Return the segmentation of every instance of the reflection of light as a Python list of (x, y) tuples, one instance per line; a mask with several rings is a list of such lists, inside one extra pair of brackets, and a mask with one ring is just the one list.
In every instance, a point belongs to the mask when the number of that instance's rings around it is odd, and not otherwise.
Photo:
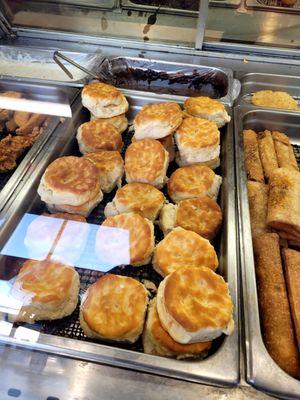
[[(47, 258), (63, 224), (63, 220), (55, 218), (50, 218), (46, 216), (38, 216), (34, 215), (33, 218), (26, 220), (26, 224), (28, 221), (28, 226), (24, 240), (24, 243), (28, 250), (29, 257), (38, 260), (42, 260)], [(26, 214), (29, 216), (31, 214)]]
[(130, 242), (129, 231), (117, 228), (99, 226), (99, 225), (67, 220), (45, 216), (38, 216), (33, 214), (25, 213), (19, 223), (1, 251), (1, 254), (26, 259), (31, 259), (40, 260), (47, 259), (61, 262), (72, 266), (105, 272), (114, 267), (120, 265), (126, 265), (130, 264)]
[(130, 264), (130, 253), (129, 234), (128, 230), (117, 228), (100, 226), (98, 230), (96, 237), (95, 248), (95, 252), (101, 262), (102, 262), (108, 266), (112, 267), (123, 264)]
[[(89, 230), (89, 224), (84, 222), (71, 221), (67, 221), (64, 226), (60, 236), (53, 250), (51, 258), (57, 261), (67, 264), (71, 265), (75, 265), (82, 253), (85, 246)], [(50, 220), (54, 218), (46, 218)]]
[(13, 324), (9, 322), (5, 321), (0, 321), (0, 335), (3, 336), (9, 336), (13, 326)]
[(14, 337), (17, 339), (26, 341), (31, 342), (37, 342), (38, 339), (40, 334), (39, 332), (34, 330), (23, 327), (18, 327), (15, 332)]
[(12, 286), (12, 282), (8, 281), (0, 280), (0, 311), (5, 313), (17, 315), (23, 304), (23, 299), (17, 298), (16, 297), (12, 295), (11, 290)]
[(22, 98), (11, 98), (4, 96), (0, 96), (0, 109), (4, 109), (20, 111), (58, 116), (65, 117), (72, 117), (71, 109), (69, 104), (57, 103), (50, 102), (44, 101), (31, 100)]

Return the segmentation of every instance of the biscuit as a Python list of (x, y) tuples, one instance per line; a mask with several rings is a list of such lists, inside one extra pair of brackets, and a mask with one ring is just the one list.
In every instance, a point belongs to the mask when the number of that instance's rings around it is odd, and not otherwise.
[(219, 128), (223, 126), (231, 120), (231, 119), (226, 110), (224, 104), (223, 104), (217, 100), (206, 97), (192, 97), (187, 99), (184, 104), (184, 108), (185, 112), (191, 116), (203, 118), (215, 122)]
[(190, 165), (179, 168), (173, 172), (167, 184), (168, 188), (168, 193), (171, 199), (176, 203), (182, 200), (191, 198), (200, 197), (205, 195), (216, 200), (218, 195), (219, 189), (222, 182), (222, 178), (214, 173), (214, 171), (208, 167), (195, 164), (194, 165)]
[(157, 189), (151, 185), (143, 183), (129, 183), (118, 189), (113, 200), (106, 205), (104, 212), (106, 217), (123, 213), (135, 212), (152, 221), (156, 219), (165, 201), (165, 195)]
[(19, 272), (12, 288), (11, 294), (16, 300), (20, 301), (20, 311), (15, 320), (21, 322), (33, 323), (40, 320), (50, 320), (59, 319), (69, 315), (74, 311), (77, 305), (79, 289), (79, 275), (73, 267), (49, 260), (38, 261), (34, 260), (27, 260), (23, 265)]
[(215, 270), (218, 266), (218, 259), (214, 248), (209, 241), (192, 231), (187, 230), (180, 227), (177, 227), (169, 233), (154, 249), (154, 256), (152, 261), (154, 269), (161, 275), (165, 276), (185, 266), (194, 267), (207, 267)]
[(211, 342), (202, 342), (184, 345), (174, 341), (167, 331), (164, 330), (160, 322), (157, 310), (156, 298), (149, 303), (148, 313), (146, 323), (143, 334), (143, 344), (144, 352), (148, 354), (172, 357), (179, 359), (192, 358), (202, 358), (206, 356), (211, 346)]
[(135, 138), (139, 140), (147, 138), (152, 139), (159, 139), (167, 136), (172, 134), (178, 128), (182, 121), (182, 111), (179, 105), (175, 103), (171, 102), (162, 103), (150, 104), (144, 106), (134, 119), (133, 126), (134, 124)]
[[(122, 133), (127, 129), (128, 125), (128, 121), (124, 113), (110, 118), (105, 118), (99, 119), (103, 122), (109, 123), (115, 127), (120, 133)], [(90, 120), (92, 121), (98, 118), (92, 114), (91, 113), (91, 118)]]
[(193, 117), (189, 118), (185, 118), (175, 134), (175, 139), (179, 152), (181, 161), (184, 165), (211, 161), (219, 157), (220, 153), (220, 133), (217, 126), (214, 122), (200, 118)]
[(96, 194), (96, 196), (95, 197), (84, 203), (82, 205), (76, 206), (65, 204), (60, 204), (46, 203), (47, 209), (48, 207), (49, 212), (54, 213), (60, 212), (80, 215), (84, 217), (88, 217), (89, 215), (97, 205), (101, 202), (103, 198), (103, 194), (101, 190)]
[(82, 300), (80, 312), (80, 324), (86, 336), (92, 338), (123, 342), (134, 343), (142, 333), (148, 301), (148, 294), (146, 288), (138, 281), (129, 277), (110, 274), (106, 274), (88, 288)]
[(41, 200), (47, 203), (54, 204), (78, 206), (90, 201), (101, 193), (97, 169), (91, 162), (86, 159), (73, 156), (67, 156), (56, 159), (48, 166), (42, 177), (38, 189), (38, 193), (41, 197)]
[(118, 151), (107, 151), (103, 150), (95, 153), (87, 153), (84, 157), (93, 163), (97, 167), (99, 174), (100, 185), (101, 189), (104, 193), (108, 193), (112, 191), (116, 186), (120, 187), (122, 182), (122, 178), (124, 173), (124, 163), (122, 157)]
[[(113, 231), (127, 231), (129, 235), (130, 264), (136, 266), (144, 265), (149, 263), (154, 249), (154, 230), (153, 223), (147, 219), (136, 213), (132, 212), (129, 213), (121, 214), (109, 217), (103, 222), (102, 227), (118, 228)], [(114, 244), (107, 240), (107, 245), (102, 241), (104, 240), (100, 230), (96, 239), (97, 253), (107, 253), (107, 257), (109, 258), (112, 251), (118, 251), (118, 247), (114, 249)], [(105, 254), (101, 255), (105, 257)]]
[(259, 106), (275, 108), (294, 110), (299, 110), (297, 102), (292, 96), (285, 92), (268, 90), (264, 90), (256, 92), (252, 96), (251, 101), (253, 105)]
[[(206, 166), (214, 170), (220, 166), (220, 159), (221, 158), (217, 157), (214, 159), (209, 161), (203, 162), (199, 162), (195, 163), (195, 164), (203, 166)], [(190, 163), (185, 160), (181, 159), (181, 158), (178, 151), (175, 158), (175, 159), (178, 166), (182, 167), (188, 165)]]
[(215, 237), (219, 230), (222, 222), (222, 212), (218, 204), (212, 199), (207, 196), (184, 200), (179, 202), (178, 205), (168, 204), (164, 206), (160, 214), (160, 219), (159, 221), (160, 227), (165, 234), (169, 233), (174, 227), (178, 226), (196, 233), (208, 240), (211, 240)]
[(104, 83), (96, 82), (85, 86), (82, 91), (82, 102), (83, 106), (87, 108), (96, 118), (110, 118), (122, 114), (126, 113), (128, 110), (128, 103), (125, 97), (118, 89), (113, 86)]
[(166, 173), (169, 163), (169, 155), (160, 142), (152, 139), (143, 139), (131, 143), (128, 147), (125, 154), (125, 168), (126, 180), (128, 183), (135, 182), (147, 183), (161, 189), (164, 185), (166, 180)]
[(82, 124), (78, 129), (76, 138), (78, 142), (79, 148), (81, 153), (84, 154), (92, 152), (97, 152), (101, 150), (105, 150), (112, 151), (114, 150), (121, 151), (123, 144), (122, 138), (120, 133), (114, 126), (109, 123), (97, 119)]
[(228, 287), (223, 278), (208, 268), (204, 267), (200, 268), (185, 267), (176, 271), (169, 275), (160, 283), (157, 294), (157, 309), (160, 321), (163, 327), (175, 341), (183, 344), (187, 344), (210, 341), (224, 334), (228, 335), (232, 333), (234, 329), (233, 312), (233, 306)]
[(164, 146), (164, 148), (168, 151), (169, 155), (169, 162), (170, 162), (174, 161), (175, 157), (175, 142), (172, 134), (163, 138), (157, 140)]

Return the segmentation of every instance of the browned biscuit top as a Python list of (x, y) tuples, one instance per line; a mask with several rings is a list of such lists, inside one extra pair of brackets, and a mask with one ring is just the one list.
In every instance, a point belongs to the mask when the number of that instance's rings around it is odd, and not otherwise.
[(83, 194), (87, 192), (96, 193), (100, 191), (98, 172), (97, 168), (89, 161), (83, 158), (72, 156), (65, 156), (55, 160), (48, 166), (44, 175), (44, 182), (51, 190), (56, 191), (54, 190), (65, 191), (74, 194)]
[(224, 327), (229, 323), (232, 317), (233, 305), (229, 293), (227, 284), (222, 277), (206, 267), (197, 268), (185, 267), (169, 275), (166, 281), (164, 292), (164, 304), (169, 314), (186, 330), (190, 332), (195, 332), (207, 328)]
[(147, 303), (147, 293), (144, 286), (136, 280), (129, 277), (110, 274), (106, 274), (88, 288), (82, 304), (82, 309), (83, 317), (89, 328), (101, 336), (113, 339), (120, 339), (137, 330), (143, 321), (145, 310)]

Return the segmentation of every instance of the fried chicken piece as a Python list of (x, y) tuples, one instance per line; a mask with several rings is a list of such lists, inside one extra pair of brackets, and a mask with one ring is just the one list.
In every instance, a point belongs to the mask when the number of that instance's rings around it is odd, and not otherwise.
[(6, 129), (10, 132), (14, 132), (18, 126), (15, 122), (15, 121), (12, 117), (10, 120), (5, 123)]
[(39, 127), (40, 127), (47, 117), (46, 115), (38, 114), (32, 114), (26, 124), (16, 130), (16, 134), (19, 135), (27, 135), (31, 133), (36, 126)]
[[(11, 119), (12, 117), (14, 112), (11, 110), (4, 109), (0, 109), (0, 121), (7, 121)], [(2, 96), (14, 98), (20, 98), (22, 97), (22, 93), (18, 92), (8, 91), (9, 92), (4, 92), (0, 93), (0, 96)]]
[(14, 116), (14, 118), (13, 116), (15, 122), (18, 127), (22, 127), (27, 124), (27, 123), (31, 116), (31, 113), (22, 111), (15, 111)]

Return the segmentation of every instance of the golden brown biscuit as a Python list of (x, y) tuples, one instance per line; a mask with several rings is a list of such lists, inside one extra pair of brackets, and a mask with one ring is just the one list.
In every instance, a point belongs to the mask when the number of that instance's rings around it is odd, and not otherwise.
[(268, 90), (264, 90), (256, 92), (252, 96), (251, 101), (253, 105), (259, 106), (276, 108), (294, 110), (299, 110), (297, 102), (292, 96), (285, 92)]
[(135, 136), (137, 140), (148, 138), (151, 139), (158, 139), (172, 134), (178, 127), (182, 121), (182, 111), (179, 105), (175, 103), (171, 102), (166, 102), (164, 103), (149, 104), (144, 106), (134, 119), (134, 126)]
[(85, 86), (82, 91), (82, 102), (83, 106), (87, 108), (90, 112), (98, 118), (109, 118), (118, 115), (126, 113), (128, 109), (128, 103), (125, 97), (118, 89), (113, 86), (103, 83), (95, 82)]
[(176, 225), (188, 230), (194, 231), (206, 239), (211, 240), (215, 237), (221, 225), (222, 221), (222, 212), (218, 204), (212, 199), (206, 196), (199, 198), (189, 199), (179, 202), (176, 215)]
[[(120, 133), (122, 133), (127, 129), (128, 125), (128, 121), (124, 113), (110, 118), (101, 118), (100, 120), (103, 122), (109, 123), (115, 127)], [(91, 121), (98, 119), (97, 117), (92, 114), (91, 115)]]
[(153, 221), (155, 220), (165, 201), (165, 195), (157, 189), (151, 185), (143, 183), (129, 183), (118, 189), (112, 202), (107, 204), (104, 211), (106, 216), (115, 215), (128, 212), (135, 212)]
[(202, 342), (184, 345), (173, 340), (166, 330), (164, 330), (160, 322), (157, 310), (157, 302), (155, 297), (149, 304), (147, 319), (143, 335), (143, 342), (144, 352), (148, 354), (172, 357), (179, 359), (190, 358), (203, 358), (207, 353), (211, 346), (211, 342)]
[[(147, 219), (136, 213), (130, 212), (132, 213), (121, 214), (109, 217), (103, 222), (102, 226), (107, 227), (116, 228), (120, 230), (124, 230), (129, 232), (130, 261), (130, 264), (137, 266), (144, 265), (150, 262), (154, 247), (154, 230), (153, 223)], [(100, 237), (102, 238), (100, 233), (99, 236), (96, 240), (96, 247), (98, 241), (98, 246), (102, 245)], [(108, 243), (107, 251), (110, 252), (111, 250), (110, 244)]]
[(207, 119), (212, 121), (216, 123), (218, 127), (222, 127), (228, 122), (230, 121), (230, 117), (227, 113), (225, 107), (222, 103), (217, 100), (208, 97), (202, 96), (204, 97), (193, 97), (189, 98), (185, 101), (184, 106), (185, 111), (189, 116), (193, 116)]
[(121, 187), (122, 178), (124, 173), (124, 163), (122, 157), (118, 151), (107, 151), (103, 150), (95, 153), (87, 153), (84, 157), (93, 163), (97, 168), (99, 173), (100, 187), (104, 193), (108, 193), (112, 191), (116, 186)]
[(148, 296), (146, 288), (138, 281), (129, 277), (110, 274), (106, 274), (100, 278), (97, 282), (90, 286), (86, 292), (82, 301), (80, 313), (80, 323), (84, 332), (88, 337), (118, 341), (123, 341), (133, 343), (136, 341), (142, 332), (148, 301)]
[(47, 168), (41, 179), (38, 192), (41, 197), (42, 201), (52, 204), (59, 204), (64, 205), (79, 206), (89, 201), (97, 196), (101, 193), (97, 168), (89, 161), (83, 158), (72, 156), (64, 156), (53, 161)]
[(209, 241), (192, 231), (186, 230), (180, 227), (177, 227), (166, 236), (154, 249), (154, 255), (152, 263), (154, 268), (160, 275), (165, 276), (185, 266), (194, 267), (207, 267), (215, 270), (218, 266), (218, 259), (214, 248)]
[(189, 118), (185, 118), (175, 134), (175, 139), (180, 155), (181, 163), (185, 165), (210, 161), (219, 157), (220, 153), (220, 133), (217, 126), (214, 122), (200, 118), (193, 117)]
[(86, 218), (80, 215), (65, 213), (54, 213), (52, 214), (43, 214), (43, 216), (48, 217), (56, 218), (65, 220), (66, 221), (73, 221), (82, 222), (86, 222)]
[(83, 154), (105, 150), (112, 151), (114, 150), (121, 151), (123, 144), (122, 138), (120, 133), (114, 126), (109, 123), (103, 122), (97, 118), (96, 120), (90, 121), (83, 124), (78, 128), (77, 139), (80, 151)]
[(33, 260), (27, 260), (20, 270), (12, 289), (12, 294), (16, 299), (20, 301), (20, 310), (16, 320), (24, 322), (33, 323), (39, 320), (50, 320), (62, 318), (72, 313), (76, 307), (78, 301), (79, 283), (79, 275), (73, 267), (48, 260), (39, 261)]
[(169, 155), (169, 162), (170, 162), (174, 161), (175, 157), (175, 143), (173, 135), (169, 135), (165, 137), (157, 140), (164, 146), (164, 148), (168, 151)]
[(84, 217), (88, 217), (89, 215), (96, 206), (101, 202), (103, 198), (103, 194), (101, 190), (96, 194), (96, 196), (95, 197), (84, 203), (78, 206), (76, 206), (65, 204), (60, 204), (46, 203), (49, 212), (54, 213), (60, 212), (74, 214), (78, 214)]
[(228, 335), (232, 333), (234, 328), (233, 313), (233, 306), (227, 285), (222, 277), (206, 267), (198, 268), (186, 266), (170, 274), (160, 283), (157, 294), (157, 309), (160, 321), (163, 327), (175, 341), (184, 344), (188, 344), (200, 342), (206, 342), (215, 339), (224, 333)]
[(182, 200), (192, 198), (199, 197), (206, 195), (216, 200), (222, 180), (220, 176), (216, 175), (213, 170), (206, 166), (195, 165), (190, 165), (179, 168), (173, 172), (167, 184), (168, 188), (168, 193), (172, 200), (176, 203)]
[(169, 156), (167, 152), (159, 141), (152, 139), (145, 139), (133, 142), (128, 147), (125, 154), (125, 166), (126, 180), (128, 183), (135, 182), (148, 183), (158, 188), (162, 188), (166, 179), (166, 173), (169, 162)]

